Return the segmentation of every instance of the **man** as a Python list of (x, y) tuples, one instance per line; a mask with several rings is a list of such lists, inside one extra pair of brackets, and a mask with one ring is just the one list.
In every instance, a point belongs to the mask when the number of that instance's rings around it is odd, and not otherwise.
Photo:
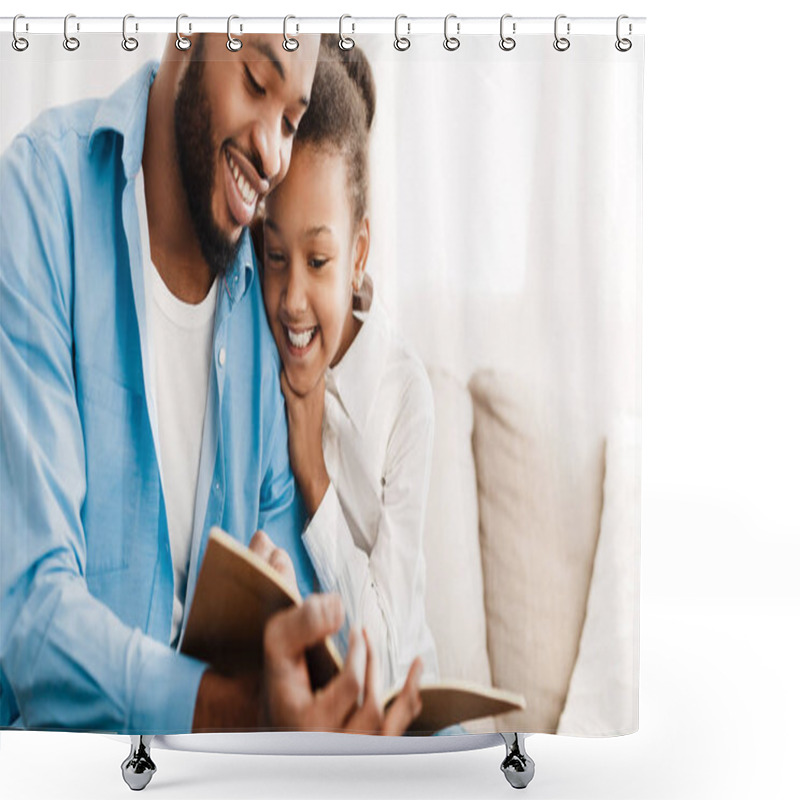
[(210, 526), (217, 524), (245, 542), (259, 528), (249, 545), (282, 570), (293, 564), (303, 596), (312, 592), (314, 574), (298, 537), (305, 514), (289, 466), (278, 357), (263, 312), (248, 227), (265, 196), (287, 174), (294, 131), (309, 103), (320, 38), (306, 35), (297, 54), (281, 50), (281, 36), (253, 35), (236, 54), (225, 49), (223, 35), (204, 34), (182, 53), (168, 40), (161, 64), (148, 64), (105, 100), (83, 102), (44, 113), (14, 140), (0, 160), (0, 374), (3, 380), (0, 413), (0, 726), (116, 731), (134, 734), (273, 727), (351, 729), (400, 734), (420, 708), (417, 671), (411, 671), (400, 702), (384, 717), (373, 694), (358, 708), (357, 656), (349, 657), (343, 673), (317, 694), (310, 692), (304, 649), (339, 629), (344, 620), (341, 603), (335, 596), (311, 596), (301, 608), (275, 616), (265, 631), (264, 675), (223, 676), (177, 651)]

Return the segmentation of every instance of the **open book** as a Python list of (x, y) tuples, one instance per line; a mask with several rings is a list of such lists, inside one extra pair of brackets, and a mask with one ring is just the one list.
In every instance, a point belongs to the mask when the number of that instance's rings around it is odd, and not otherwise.
[[(266, 621), (277, 611), (302, 603), (302, 598), (268, 563), (219, 528), (212, 528), (200, 571), (181, 650), (187, 654), (207, 662), (222, 672), (227, 673), (259, 668), (263, 662), (263, 632)], [(446, 680), (420, 686), (423, 710), (407, 730), (411, 733), (430, 733), (453, 724), (525, 708), (525, 698), (518, 694), (459, 680)], [(306, 651), (311, 684), (315, 689), (324, 686), (342, 669), (343, 660), (329, 636), (324, 642)], [(388, 708), (401, 689), (397, 689), (384, 697), (384, 709)]]

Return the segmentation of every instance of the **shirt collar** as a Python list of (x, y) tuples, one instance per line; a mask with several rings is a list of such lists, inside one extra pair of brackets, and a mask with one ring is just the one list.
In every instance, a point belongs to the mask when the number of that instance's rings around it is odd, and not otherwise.
[(349, 418), (360, 433), (364, 431), (377, 395), (388, 354), (390, 335), (388, 315), (380, 300), (374, 293), (370, 275), (365, 275), (364, 283), (360, 291), (354, 295), (353, 315), (362, 321), (361, 328), (345, 354), (337, 365), (326, 370), (326, 386), (338, 396)]
[(140, 168), (145, 134), (149, 91), (160, 64), (157, 60), (150, 60), (137, 71), (101, 102), (95, 115), (89, 137), (89, 145), (92, 149), (99, 133), (110, 132), (120, 134), (123, 140), (122, 149), (122, 161), (125, 175), (128, 180), (132, 179)]

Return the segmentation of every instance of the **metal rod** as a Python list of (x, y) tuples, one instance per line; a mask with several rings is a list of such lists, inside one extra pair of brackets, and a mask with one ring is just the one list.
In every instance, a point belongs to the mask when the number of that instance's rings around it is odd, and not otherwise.
[[(568, 17), (572, 35), (590, 34), (615, 35), (617, 17)], [(112, 17), (76, 17), (73, 22), (80, 25), (81, 35), (99, 33), (120, 33), (122, 24), (122, 16)], [(241, 17), (237, 22), (237, 28), (241, 27), (241, 33), (283, 33), (283, 17)], [(460, 35), (483, 34), (497, 34), (499, 17), (459, 17)], [(552, 35), (553, 17), (513, 17), (516, 35), (537, 34)], [(25, 17), (26, 34), (63, 34), (64, 17)], [(339, 17), (300, 17), (300, 33), (339, 33)], [(395, 17), (354, 17), (359, 33), (383, 33), (394, 35)], [(175, 32), (175, 17), (137, 17), (136, 22), (139, 34)], [(187, 28), (191, 22), (193, 32), (227, 32), (228, 17), (195, 17), (189, 16), (186, 20)], [(413, 27), (415, 35), (430, 34), (441, 37), (443, 17), (409, 17), (408, 21)], [(625, 23), (631, 25), (631, 33), (635, 35), (644, 33), (646, 17), (631, 17)], [(1, 17), (0, 31), (11, 33), (13, 24), (13, 17)]]

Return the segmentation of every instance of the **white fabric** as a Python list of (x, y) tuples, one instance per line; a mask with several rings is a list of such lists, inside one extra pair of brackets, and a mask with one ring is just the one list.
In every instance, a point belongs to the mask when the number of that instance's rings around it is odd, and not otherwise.
[(155, 398), (156, 419), (153, 426), (157, 433), (161, 479), (165, 501), (174, 579), (173, 609), (170, 642), (175, 644), (182, 625), (193, 526), (197, 482), (211, 358), (214, 320), (219, 280), (215, 279), (207, 296), (198, 304), (185, 303), (173, 295), (162, 279), (150, 256), (143, 176), (141, 169), (136, 178), (140, 212), (140, 228), (145, 276), (146, 311), (148, 342)]
[(422, 539), (432, 451), (434, 412), (432, 393), (423, 364), (394, 333), (379, 299), (374, 296), (369, 310), (353, 312), (364, 323), (339, 364), (327, 370), (323, 427), (323, 451), (330, 484), (321, 504), (304, 531), (303, 540), (324, 590), (341, 594), (345, 607), (347, 624), (337, 637), (340, 648), (346, 653), (347, 632), (351, 627), (366, 628), (379, 668), (376, 683), (381, 692), (402, 684), (415, 655), (423, 658), (423, 679), (438, 678), (438, 663), (434, 641), (425, 618), (425, 564)]
[(578, 656), (573, 671), (566, 703), (559, 722), (558, 733), (579, 736), (616, 735), (634, 732), (638, 729), (638, 693), (639, 633), (638, 629), (639, 565), (640, 426), (637, 420), (626, 417), (613, 426), (606, 443), (605, 472), (601, 526)]

